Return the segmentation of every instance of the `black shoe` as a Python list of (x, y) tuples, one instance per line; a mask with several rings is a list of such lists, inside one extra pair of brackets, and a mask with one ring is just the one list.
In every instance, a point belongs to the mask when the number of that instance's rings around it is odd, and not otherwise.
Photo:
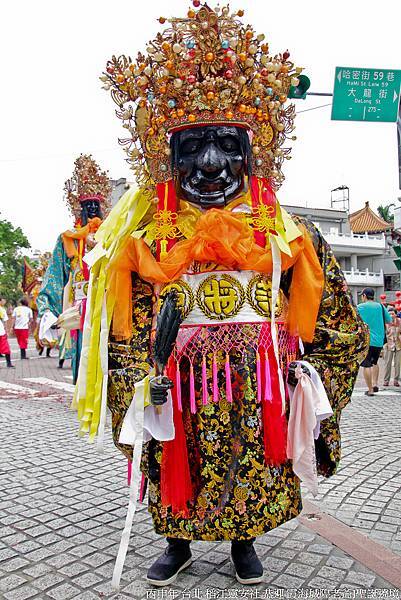
[(232, 542), (231, 549), (231, 555), (235, 570), (237, 582), (245, 585), (261, 583), (263, 579), (263, 567), (257, 555), (253, 545), (254, 540), (240, 541), (236, 540)]
[(65, 359), (60, 359), (59, 362), (58, 367), (59, 369), (63, 369), (63, 367)]
[(42, 346), (38, 351), (38, 355), (41, 356), (42, 356), (44, 349)]
[(10, 354), (6, 354), (5, 356), (8, 369), (9, 368), (15, 368), (13, 364), (11, 363), (11, 359)]
[(379, 389), (378, 386), (374, 386), (373, 388), (373, 392), (376, 393), (380, 390)]
[(26, 355), (26, 349), (22, 349), (20, 350), (21, 354), (21, 359), (25, 360), (29, 360), (29, 359)]
[(172, 584), (176, 579), (178, 574), (192, 563), (192, 555), (190, 549), (190, 542), (186, 540), (170, 538), (167, 538), (168, 546), (160, 557), (153, 564), (148, 571), (146, 579), (150, 583), (156, 586), (164, 586)]

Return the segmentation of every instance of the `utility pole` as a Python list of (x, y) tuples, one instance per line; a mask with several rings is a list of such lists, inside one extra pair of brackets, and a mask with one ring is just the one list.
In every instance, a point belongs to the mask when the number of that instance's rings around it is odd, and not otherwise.
[(399, 105), (399, 106), (397, 122), (397, 135), (398, 155), (399, 178), (399, 188), (401, 191), (401, 101)]

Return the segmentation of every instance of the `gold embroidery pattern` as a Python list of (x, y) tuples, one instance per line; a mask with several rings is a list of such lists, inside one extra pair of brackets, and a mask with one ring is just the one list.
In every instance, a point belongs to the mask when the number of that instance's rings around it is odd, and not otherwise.
[(195, 303), (194, 295), (188, 283), (181, 280), (179, 280), (165, 286), (160, 294), (160, 308), (161, 308), (164, 298), (169, 291), (174, 290), (176, 291), (178, 300), (178, 305), (181, 310), (183, 315), (183, 319), (186, 318), (193, 308)]
[(156, 227), (155, 240), (161, 240), (174, 239), (178, 236), (179, 232), (179, 228), (174, 223), (177, 217), (177, 213), (174, 213), (166, 209), (158, 210), (153, 217), (156, 221)]
[(200, 285), (197, 292), (197, 302), (199, 307), (208, 318), (215, 320), (224, 320), (232, 317), (238, 314), (244, 304), (245, 298), (245, 293), (241, 284), (233, 277), (227, 274), (221, 275), (212, 275), (206, 278)]
[(257, 211), (257, 216), (253, 217), (251, 221), (254, 228), (258, 231), (264, 233), (268, 233), (275, 230), (276, 226), (276, 220), (274, 215), (275, 209), (273, 206), (268, 206), (263, 204), (259, 204)]
[(76, 270), (73, 276), (73, 281), (74, 285), (76, 283), (84, 282), (85, 280), (84, 274), (82, 270), (80, 268)]
[[(267, 278), (264, 275), (260, 274), (252, 278), (247, 286), (246, 297), (248, 302), (258, 315), (264, 317), (271, 318), (271, 309), (272, 293), (271, 280)], [(282, 315), (284, 307), (284, 302), (283, 293), (280, 289), (278, 296), (275, 313), (276, 318)]]

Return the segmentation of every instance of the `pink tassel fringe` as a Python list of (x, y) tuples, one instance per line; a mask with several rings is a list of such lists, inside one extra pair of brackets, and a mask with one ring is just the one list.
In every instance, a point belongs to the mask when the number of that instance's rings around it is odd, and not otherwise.
[(206, 357), (203, 357), (202, 366), (202, 401), (203, 405), (207, 405), (208, 403), (208, 393), (207, 378), (207, 374)]
[(271, 377), (269, 361), (268, 353), (266, 351), (265, 356), (265, 361), (264, 365), (265, 369), (265, 384), (264, 399), (269, 402), (272, 401), (272, 394)]
[(176, 365), (176, 391), (177, 403), (179, 411), (182, 412), (182, 408), (181, 389), (181, 383), (180, 368), (180, 364), (177, 360)]
[(232, 392), (231, 376), (230, 365), (229, 355), (227, 353), (226, 358), (225, 366), (226, 388), (226, 397), (227, 401), (231, 403), (233, 401)]
[(217, 364), (216, 357), (214, 354), (213, 358), (212, 369), (213, 389), (213, 402), (218, 402), (219, 398), (218, 381), (218, 377)]
[(196, 414), (196, 409), (195, 390), (195, 386), (194, 375), (193, 366), (191, 363), (190, 370), (190, 409), (192, 414)]
[(146, 492), (146, 485), (147, 481), (145, 476), (142, 472), (141, 484), (140, 486), (139, 501), (142, 502), (143, 502)]
[(256, 363), (256, 372), (257, 392), (257, 402), (260, 403), (261, 401), (262, 395), (262, 391), (261, 370), (261, 364), (259, 352), (257, 352)]

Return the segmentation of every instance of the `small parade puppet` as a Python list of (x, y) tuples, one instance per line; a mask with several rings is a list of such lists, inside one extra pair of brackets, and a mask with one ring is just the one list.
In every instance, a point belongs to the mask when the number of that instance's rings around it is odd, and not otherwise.
[(94, 235), (108, 212), (110, 205), (111, 186), (107, 172), (102, 171), (90, 155), (81, 155), (76, 159), (73, 175), (65, 184), (65, 200), (74, 219), (74, 228), (66, 231), (58, 237), (55, 248), (49, 262), (42, 286), (36, 300), (39, 316), (41, 320), (39, 328), (39, 339), (47, 346), (52, 345), (57, 337), (56, 328), (61, 331), (60, 346), (60, 361), (58, 365), (62, 367), (65, 358), (72, 358), (73, 382), (76, 383), (82, 343), (82, 333), (89, 278), (89, 269), (83, 259), (87, 251), (94, 247)]

